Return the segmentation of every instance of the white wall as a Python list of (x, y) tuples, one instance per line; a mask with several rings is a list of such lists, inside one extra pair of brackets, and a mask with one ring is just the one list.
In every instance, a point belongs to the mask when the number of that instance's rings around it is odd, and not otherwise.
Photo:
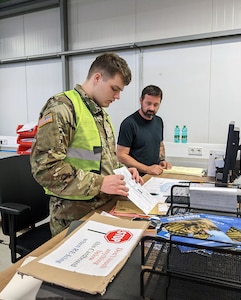
[(62, 75), (60, 62), (55, 60), (44, 61), (27, 63), (19, 63), (15, 65), (10, 64), (2, 65), (0, 69), (0, 84), (1, 88), (0, 111), (0, 135), (6, 135), (10, 136), (16, 134), (16, 128), (18, 124), (23, 124), (36, 121), (37, 122), (40, 110), (50, 96), (62, 90)]
[[(0, 105), (0, 136), (6, 135), (9, 136), (16, 134), (16, 128), (18, 124), (23, 124), (37, 120), (41, 109), (47, 99), (52, 95), (62, 90), (62, 82), (61, 59), (55, 59), (51, 60), (43, 60), (31, 62), (26, 61), (17, 63), (0, 64), (0, 88), (1, 92)], [(18, 16), (0, 20), (0, 59), (7, 59), (25, 57), (31, 55), (44, 54), (55, 51), (60, 51), (60, 21), (57, 8), (44, 11)]]
[(219, 42), (194, 42), (186, 44), (181, 44), (176, 47), (165, 47), (159, 48), (153, 51), (152, 49), (144, 51), (143, 60), (143, 69), (145, 70), (143, 74), (143, 86), (151, 83), (156, 84), (162, 87), (164, 92), (163, 101), (158, 114), (165, 120), (165, 140), (169, 141), (173, 141), (173, 130), (176, 124), (180, 126), (187, 125), (188, 131), (188, 140), (193, 143), (209, 143), (218, 144), (226, 142), (228, 123), (233, 120), (236, 121), (236, 125), (240, 127), (241, 123), (240, 113), (241, 105), (240, 97), (241, 93), (241, 43), (240, 38), (235, 38), (231, 37)]
[[(132, 69), (133, 79), (130, 85), (123, 92), (120, 100), (111, 105), (108, 111), (112, 118), (117, 135), (120, 123), (126, 116), (138, 108), (141, 89), (148, 84), (157, 84), (163, 89), (164, 99), (158, 114), (163, 117), (165, 124), (165, 141), (172, 156), (186, 156), (188, 145), (173, 145), (173, 130), (176, 124), (188, 126), (188, 141), (192, 144), (203, 145), (204, 149), (217, 145), (217, 149), (225, 147), (228, 123), (234, 119), (237, 126), (241, 126), (239, 114), (241, 107), (240, 95), (241, 83), (241, 46), (240, 35), (232, 35), (241, 29), (241, 9), (240, 0), (114, 0), (68, 0), (69, 51), (89, 50), (87, 54), (69, 56), (70, 87), (83, 82), (91, 62), (98, 54), (95, 50), (122, 45), (131, 45), (128, 50), (115, 50), (126, 59)], [(16, 63), (0, 64), (0, 136), (14, 136), (17, 124), (33, 121), (37, 118), (40, 109), (50, 96), (63, 90), (62, 79), (61, 44), (59, 8), (32, 13), (0, 20), (0, 60), (23, 58), (23, 60)], [(27, 56), (56, 54), (56, 58), (28, 62)], [(151, 47), (139, 47), (140, 45), (153, 44), (156, 40), (160, 40), (160, 45)], [(196, 40), (201, 35), (205, 37), (214, 36), (210, 39)], [(206, 159), (209, 151), (204, 150)]]

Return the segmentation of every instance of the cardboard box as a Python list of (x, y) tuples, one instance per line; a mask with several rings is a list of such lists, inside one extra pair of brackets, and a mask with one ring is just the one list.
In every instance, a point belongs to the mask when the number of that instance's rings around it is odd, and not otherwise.
[[(144, 213), (141, 209), (137, 207), (134, 203), (129, 200), (120, 200), (122, 201), (117, 200), (116, 206), (110, 211), (110, 215), (111, 214), (115, 216), (131, 218), (138, 217), (144, 217), (146, 216), (147, 218), (151, 215), (166, 215), (167, 210), (169, 206), (168, 204), (164, 203), (157, 203), (154, 207), (149, 213), (150, 214), (146, 215)], [(165, 206), (165, 210), (160, 210), (160, 206), (162, 205)]]
[[(96, 213), (77, 228), (60, 243), (52, 249), (26, 265), (19, 268), (18, 273), (29, 275), (47, 282), (62, 286), (67, 288), (92, 294), (104, 294), (109, 283), (114, 279), (117, 274), (125, 264), (138, 243), (149, 224), (149, 222), (137, 221), (132, 221), (124, 219), (118, 219), (100, 215)], [(53, 256), (62, 246), (71, 241), (71, 237), (75, 238), (76, 234), (94, 222), (99, 222), (100, 224), (99, 229), (101, 225), (110, 227), (111, 228), (114, 226), (121, 229), (126, 229), (126, 231), (130, 230), (130, 232), (138, 232), (138, 237), (136, 234), (134, 244), (127, 251), (126, 255), (121, 256), (121, 260), (114, 267), (110, 273), (104, 276), (95, 276), (71, 271), (43, 263), (46, 260), (52, 255)], [(109, 233), (98, 232), (98, 227), (95, 233), (99, 233), (100, 239), (104, 236), (105, 240)], [(117, 247), (125, 247), (120, 245)], [(115, 242), (119, 243), (116, 239)]]

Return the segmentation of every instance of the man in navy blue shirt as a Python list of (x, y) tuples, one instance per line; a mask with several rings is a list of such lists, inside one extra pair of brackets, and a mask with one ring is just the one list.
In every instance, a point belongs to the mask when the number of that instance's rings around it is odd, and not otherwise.
[(156, 115), (162, 100), (162, 91), (158, 86), (150, 85), (144, 88), (141, 94), (140, 101), (141, 108), (129, 116), (121, 123), (117, 144), (117, 155), (119, 161), (129, 167), (136, 167), (141, 175), (147, 174), (158, 175), (162, 173), (163, 169), (171, 168), (171, 164), (165, 161), (165, 149), (163, 141), (163, 119)]

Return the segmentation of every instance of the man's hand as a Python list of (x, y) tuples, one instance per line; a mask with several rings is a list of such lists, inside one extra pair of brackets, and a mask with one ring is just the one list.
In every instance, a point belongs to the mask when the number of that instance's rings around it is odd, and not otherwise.
[(172, 167), (171, 163), (170, 163), (166, 161), (162, 161), (158, 164), (156, 164), (149, 166), (147, 166), (145, 173), (152, 175), (158, 175), (162, 174), (164, 168), (165, 169), (171, 169)]
[(124, 180), (124, 176), (122, 175), (108, 175), (104, 177), (104, 178), (100, 191), (104, 193), (109, 194), (119, 195), (127, 197), (129, 189), (126, 186), (126, 184)]
[(159, 163), (159, 165), (157, 164), (153, 164), (155, 165), (147, 166), (145, 172), (146, 173), (152, 175), (158, 175), (162, 174), (163, 170), (163, 168)]
[(165, 161), (160, 161), (159, 165), (163, 168), (161, 169), (171, 169), (172, 168), (172, 164), (164, 160)]

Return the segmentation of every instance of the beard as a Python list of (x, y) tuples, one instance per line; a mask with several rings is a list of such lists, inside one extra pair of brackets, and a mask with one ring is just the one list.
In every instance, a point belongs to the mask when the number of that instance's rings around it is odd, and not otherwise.
[(155, 112), (150, 110), (145, 111), (142, 109), (141, 108), (142, 112), (146, 118), (151, 119), (152, 119), (155, 114)]

